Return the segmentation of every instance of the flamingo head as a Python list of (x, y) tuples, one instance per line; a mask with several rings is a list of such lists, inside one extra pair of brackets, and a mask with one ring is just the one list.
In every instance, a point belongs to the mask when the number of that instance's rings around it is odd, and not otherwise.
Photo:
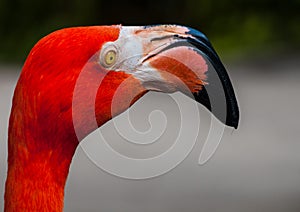
[[(46, 137), (52, 138), (58, 135), (63, 135), (67, 138), (73, 137), (80, 140), (116, 115), (124, 111), (144, 94), (149, 91), (153, 91), (169, 93), (180, 91), (190, 96), (210, 110), (220, 121), (229, 126), (237, 128), (239, 117), (237, 101), (228, 75), (213, 47), (205, 35), (194, 29), (176, 25), (164, 25), (129, 27), (116, 25), (111, 26), (76, 27), (59, 30), (50, 34), (39, 41), (31, 51), (26, 61), (16, 89), (15, 104), (26, 109), (31, 114), (25, 119), (32, 124), (26, 125), (37, 136), (41, 136), (40, 132)], [(25, 104), (21, 105), (17, 99), (21, 99)], [(38, 125), (40, 130), (35, 130)]]

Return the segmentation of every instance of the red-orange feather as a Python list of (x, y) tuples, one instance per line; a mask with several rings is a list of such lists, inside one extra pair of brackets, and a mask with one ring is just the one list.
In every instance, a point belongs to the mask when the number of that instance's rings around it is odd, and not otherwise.
[[(105, 87), (105, 92), (100, 88), (97, 93), (96, 110), (97, 121), (100, 126), (111, 118), (111, 102), (116, 88), (126, 79), (130, 78), (128, 86), (123, 90), (124, 94), (134, 88), (144, 93), (141, 85), (127, 74), (109, 72), (101, 69), (93, 59), (93, 55), (97, 54), (104, 42), (117, 40), (119, 33), (119, 27), (96, 27), (70, 28), (54, 32), (39, 41), (30, 53), (24, 66), (14, 95), (10, 121), (8, 145), (8, 172), (5, 196), (5, 211), (62, 211), (63, 205), (64, 188), (72, 158), (78, 144), (78, 139), (75, 133), (72, 120), (72, 106), (80, 110), (81, 105), (72, 105), (73, 91), (78, 77), (83, 68), (91, 66), (90, 73), (95, 78), (102, 75), (106, 75), (101, 86)], [(85, 119), (83, 130), (86, 135), (93, 130)], [(92, 82), (83, 90), (82, 95), (88, 95), (89, 89), (93, 89)], [(125, 110), (126, 105), (120, 102), (119, 112)], [(84, 120), (84, 110), (78, 114)]]

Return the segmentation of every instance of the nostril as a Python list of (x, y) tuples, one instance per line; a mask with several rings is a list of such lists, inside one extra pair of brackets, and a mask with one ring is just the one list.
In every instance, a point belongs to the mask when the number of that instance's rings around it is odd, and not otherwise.
[(165, 36), (155, 37), (150, 40), (150, 42), (159, 41), (166, 39), (174, 38), (174, 35), (167, 35)]

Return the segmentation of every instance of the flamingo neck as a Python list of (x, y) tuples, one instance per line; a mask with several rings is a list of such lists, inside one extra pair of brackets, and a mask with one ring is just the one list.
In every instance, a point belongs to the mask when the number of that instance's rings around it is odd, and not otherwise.
[(72, 123), (65, 120), (70, 119), (71, 113), (69, 107), (55, 107), (55, 104), (51, 105), (42, 96), (38, 96), (35, 89), (30, 89), (29, 85), (23, 82), (24, 73), (20, 78), (19, 82), (16, 86), (9, 123), (8, 142), (8, 167), (5, 194), (4, 198), (5, 202), (4, 211), (63, 211), (64, 189), (73, 155), (78, 144), (78, 141), (72, 130)]
[[(85, 116), (85, 104), (76, 105), (79, 119), (86, 120), (79, 126), (82, 130), (82, 138), (78, 138), (74, 130), (72, 113), (71, 102), (65, 104), (61, 107), (63, 100), (59, 100), (51, 104), (35, 103), (35, 96), (30, 89), (25, 92), (22, 91), (22, 85), (18, 83), (14, 97), (9, 126), (8, 151), (8, 168), (5, 193), (5, 211), (63, 211), (64, 189), (72, 159), (78, 145), (79, 141), (91, 132), (96, 129)], [(115, 91), (120, 87), (120, 97), (117, 102), (117, 109), (114, 113), (117, 115), (125, 110), (146, 92), (137, 79), (129, 78), (129, 75), (118, 73), (109, 73), (99, 88), (95, 105), (96, 117), (99, 127), (112, 118), (111, 107)], [(132, 103), (129, 104), (123, 99), (129, 99)], [(84, 90), (82, 98), (86, 96), (84, 92), (89, 92)], [(126, 85), (120, 86), (126, 80)], [(72, 98), (60, 97), (70, 99)]]
[[(68, 174), (71, 161), (77, 145), (73, 144), (57, 146), (55, 150), (45, 146), (40, 146), (34, 150), (26, 144), (33, 143), (37, 143), (33, 140), (30, 140), (18, 137), (10, 136), (9, 141), (8, 168), (5, 195), (5, 207), (4, 211), (63, 211), (64, 189)], [(10, 135), (17, 133), (11, 130)]]

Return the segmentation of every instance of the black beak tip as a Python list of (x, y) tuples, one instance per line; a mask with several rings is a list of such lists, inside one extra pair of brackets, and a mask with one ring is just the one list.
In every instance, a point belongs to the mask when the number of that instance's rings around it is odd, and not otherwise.
[[(217, 111), (212, 110), (212, 108), (209, 95), (208, 96), (207, 90), (204, 85), (204, 87), (198, 92), (193, 94), (195, 100), (204, 106), (215, 115), (215, 117), (228, 126), (237, 129), (239, 124), (239, 111), (238, 107), (230, 107), (231, 105), (228, 101), (228, 98), (226, 101), (227, 108), (226, 111), (226, 116), (225, 116), (219, 113), (214, 113)], [(237, 104), (232, 104), (235, 105), (237, 106)]]
[(239, 122), (239, 115), (237, 114), (234, 115), (233, 114), (231, 118), (227, 118), (226, 121), (226, 125), (230, 126), (236, 129), (238, 128)]

